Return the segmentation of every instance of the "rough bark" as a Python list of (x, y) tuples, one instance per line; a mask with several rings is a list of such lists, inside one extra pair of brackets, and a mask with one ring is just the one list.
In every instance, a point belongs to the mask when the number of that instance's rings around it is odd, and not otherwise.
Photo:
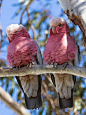
[(1, 69), (0, 67), (0, 77), (4, 77), (17, 76), (24, 76), (29, 74), (32, 75), (36, 75), (50, 73), (60, 73), (64, 74), (62, 73), (70, 74), (83, 77), (86, 78), (86, 69), (81, 67), (74, 66), (68, 65), (67, 65), (64, 69), (62, 65), (58, 65), (57, 68), (54, 68), (53, 65), (32, 65), (32, 67), (30, 68), (26, 66), (27, 67), (23, 67), (16, 70), (16, 68), (11, 69), (9, 68), (7, 69), (3, 68)]

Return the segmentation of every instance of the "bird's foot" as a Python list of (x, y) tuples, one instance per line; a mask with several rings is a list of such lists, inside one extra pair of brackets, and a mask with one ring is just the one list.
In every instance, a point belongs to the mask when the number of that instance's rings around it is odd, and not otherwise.
[(29, 63), (27, 66), (27, 67), (32, 68), (32, 63)]
[(62, 69), (65, 69), (67, 67), (68, 63), (64, 63), (62, 66)]
[(21, 67), (21, 66), (17, 67), (16, 68), (17, 72)]
[(11, 67), (16, 69), (17, 72), (20, 68), (20, 66), (18, 67), (13, 66)]
[(29, 66), (29, 68), (32, 68), (32, 63), (30, 63)]
[(12, 68), (17, 68), (14, 66), (12, 66)]
[(58, 64), (59, 63), (54, 63), (53, 66), (55, 68), (57, 68)]
[(16, 71), (20, 70), (19, 69), (19, 67), (16, 67)]

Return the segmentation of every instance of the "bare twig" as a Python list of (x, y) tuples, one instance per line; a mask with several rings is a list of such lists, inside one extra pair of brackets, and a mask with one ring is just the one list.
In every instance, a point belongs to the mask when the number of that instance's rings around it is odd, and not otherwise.
[(20, 20), (20, 24), (22, 24), (22, 19), (23, 15), (25, 12), (26, 10), (27, 12), (27, 9), (31, 4), (34, 0), (30, 0), (29, 4), (26, 6), (21, 15)]
[(48, 73), (60, 73), (64, 74), (62, 73), (77, 75), (75, 76), (80, 76), (86, 78), (86, 69), (84, 68), (75, 66), (67, 65), (65, 69), (64, 67), (64, 70), (62, 65), (58, 65), (58, 67), (57, 68), (53, 68), (53, 65), (32, 65), (32, 67), (31, 68), (25, 67), (23, 67), (18, 70), (16, 70), (16, 68), (11, 69), (7, 68), (9, 69), (4, 68), (0, 68), (0, 77), (4, 77), (17, 76), (24, 76), (30, 74), (30, 75), (34, 75), (35, 74), (36, 75)]
[(2, 1), (4, 0), (0, 0), (0, 15), (1, 13), (1, 9)]
[(34, 27), (34, 26), (31, 25), (30, 28), (32, 29), (33, 33), (33, 38), (36, 42), (37, 41), (36, 32), (34, 31), (36, 31)]
[(2, 4), (2, 0), (0, 0), (0, 8)]
[(31, 25), (31, 21), (29, 12), (29, 8), (27, 6), (27, 10), (28, 22), (29, 28), (31, 28), (33, 32), (33, 38), (36, 42), (37, 40), (37, 39), (35, 31), (36, 31), (34, 27), (34, 26)]
[(1, 44), (3, 40), (3, 34), (1, 24), (0, 25), (0, 53), (1, 51)]
[(34, 40), (37, 40), (36, 36), (35, 29), (31, 24), (31, 21), (29, 12), (29, 8), (30, 4), (35, 0), (31, 0), (31, 2), (26, 6), (21, 15), (20, 20), (20, 24), (22, 24), (22, 19), (23, 15), (25, 12), (26, 11), (27, 11), (28, 21), (29, 28), (31, 28), (33, 32), (33, 36)]
[(47, 100), (53, 111), (55, 111), (56, 114), (59, 115), (59, 104), (58, 101), (59, 103), (58, 98), (55, 98), (47, 92), (49, 89), (49, 88), (46, 82), (44, 81), (42, 81), (42, 94), (45, 100), (47, 99)]
[(22, 24), (22, 19), (23, 15), (25, 12), (27, 8), (26, 6), (22, 13), (20, 19), (20, 24)]
[(11, 108), (16, 114), (21, 115), (30, 115), (32, 114), (28, 113), (24, 107), (24, 106), (21, 105), (14, 101), (10, 95), (1, 87), (0, 88), (0, 98), (4, 103), (5, 101), (5, 104)]

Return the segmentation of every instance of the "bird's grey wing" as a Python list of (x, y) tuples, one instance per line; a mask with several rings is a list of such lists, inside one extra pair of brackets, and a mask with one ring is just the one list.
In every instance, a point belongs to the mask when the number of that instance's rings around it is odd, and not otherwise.
[[(71, 98), (69, 99), (64, 99), (60, 98), (60, 97), (59, 95), (59, 100), (60, 108), (63, 109), (67, 107), (70, 107), (68, 108), (73, 107), (73, 89), (71, 89)], [(75, 55), (75, 59), (73, 60), (73, 64), (74, 66), (78, 66), (79, 58), (80, 50), (78, 44), (76, 42), (77, 52)], [(73, 77), (74, 85), (76, 81), (76, 76), (72, 75)]]
[[(28, 98), (26, 94), (27, 93), (24, 93), (25, 99), (25, 104), (27, 109), (33, 109), (38, 108), (42, 106), (41, 93), (41, 86), (42, 80), (41, 75), (37, 75), (39, 76), (36, 75), (37, 80), (38, 78), (38, 87), (37, 96), (36, 97), (32, 97), (32, 96)], [(36, 63), (38, 64), (42, 64), (42, 57), (40, 49), (37, 43), (35, 42), (37, 44), (38, 50), (36, 57)], [(19, 85), (23, 92), (24, 92), (24, 90), (21, 84), (21, 82), (19, 78), (19, 77), (16, 76), (17, 81)], [(34, 78), (35, 76), (33, 76), (33, 80)]]
[[(41, 75), (38, 75), (38, 87), (37, 96), (33, 98), (33, 97), (28, 98), (25, 93), (25, 98), (26, 106), (28, 109), (32, 109), (41, 107), (42, 105), (41, 92), (41, 86), (42, 80)], [(38, 64), (42, 64), (43, 62), (42, 61), (42, 57), (40, 49), (37, 43), (35, 42), (37, 44), (38, 50), (36, 57), (36, 63)]]
[(36, 58), (39, 65), (40, 63), (40, 65), (43, 64), (42, 56), (41, 51), (39, 47), (39, 46), (35, 40), (34, 42), (36, 43), (38, 50)]
[[(71, 98), (67, 99), (64, 98), (64, 99), (60, 97), (60, 94), (59, 96), (59, 100), (60, 108), (63, 109), (68, 107), (70, 107), (68, 108), (73, 107), (73, 89), (71, 89)], [(79, 56), (80, 52), (78, 44), (76, 44), (77, 48), (77, 53), (75, 55), (75, 59), (73, 61), (73, 65), (77, 66), (78, 64)], [(53, 74), (51, 74), (51, 79), (55, 87), (56, 87), (55, 78)], [(76, 76), (72, 75), (73, 77), (74, 85), (76, 81)]]

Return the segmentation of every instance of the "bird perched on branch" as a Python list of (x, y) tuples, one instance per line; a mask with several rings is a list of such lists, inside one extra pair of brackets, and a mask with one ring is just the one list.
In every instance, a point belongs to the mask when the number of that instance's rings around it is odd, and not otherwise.
[[(7, 60), (10, 66), (13, 67), (23, 67), (28, 65), (28, 66), (32, 64), (42, 64), (42, 58), (40, 50), (38, 44), (33, 40), (32, 40), (30, 36), (26, 30), (23, 25), (13, 24), (12, 24), (6, 28), (7, 36), (8, 36), (9, 44), (7, 52)], [(42, 103), (41, 96), (41, 75), (27, 75), (25, 76), (16, 76), (16, 78), (20, 87), (24, 93), (25, 99), (25, 101), (27, 109), (32, 109), (41, 107)]]
[[(54, 67), (57, 67), (59, 65), (63, 65), (63, 70), (67, 65), (68, 64), (73, 65), (77, 65), (77, 59), (78, 61), (77, 52), (77, 48), (76, 44), (74, 40), (70, 35), (70, 30), (65, 20), (65, 19), (62, 18), (52, 17), (50, 21), (50, 25), (51, 27), (50, 31), (50, 35), (46, 44), (44, 54), (44, 60), (46, 64), (54, 64)], [(53, 83), (56, 88), (56, 90), (59, 94), (59, 100), (60, 108), (63, 109), (68, 107), (70, 107), (68, 108), (73, 107), (73, 90), (76, 77), (74, 75), (64, 74), (58, 73), (60, 74), (51, 74), (51, 78)]]

